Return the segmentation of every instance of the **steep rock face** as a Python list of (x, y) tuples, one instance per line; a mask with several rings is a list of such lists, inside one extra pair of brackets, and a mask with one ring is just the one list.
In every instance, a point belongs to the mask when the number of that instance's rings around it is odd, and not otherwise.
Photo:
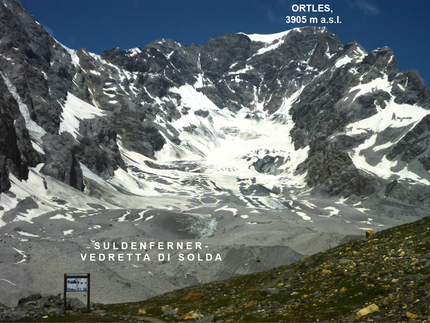
[[(413, 170), (423, 178), (429, 173), (430, 169), (430, 113), (420, 121), (400, 140), (387, 153), (386, 158), (391, 161), (394, 161), (401, 165), (402, 164), (407, 165), (407, 168)], [(419, 204), (430, 206), (430, 186), (416, 185), (414, 180), (398, 182), (396, 179), (387, 186), (385, 195), (412, 205)]]
[(161, 98), (168, 94), (169, 88), (190, 84), (203, 93), (220, 108), (227, 108), (232, 111), (243, 109), (256, 109), (258, 103), (264, 104), (264, 108), (272, 113), (278, 109), (284, 97), (290, 95), (306, 84), (316, 75), (328, 65), (331, 56), (342, 47), (340, 40), (324, 28), (306, 28), (282, 33), (270, 43), (258, 40), (253, 41), (245, 34), (229, 34), (209, 40), (202, 46), (189, 46), (178, 44), (170, 40), (162, 40), (154, 42), (142, 49), (138, 48), (128, 51), (114, 49), (103, 52), (101, 58), (136, 75), (134, 86), (144, 86), (148, 95), (142, 98), (149, 103), (153, 102), (148, 96)]
[[(347, 197), (353, 194), (360, 196), (368, 196), (378, 191), (381, 182), (369, 174), (358, 172), (350, 157), (349, 152), (367, 139), (371, 138), (375, 133), (369, 132), (352, 135), (339, 135), (346, 132), (348, 125), (370, 118), (386, 108), (391, 99), (400, 104), (410, 104), (419, 101), (424, 109), (430, 108), (427, 102), (429, 97), (428, 89), (424, 89), (418, 77), (413, 73), (407, 72), (399, 73), (394, 55), (390, 49), (382, 48), (352, 60), (339, 68), (326, 70), (323, 74), (316, 78), (304, 89), (300, 98), (292, 106), (291, 112), (295, 125), (291, 132), (296, 148), (310, 146), (308, 157), (298, 170), (302, 172), (308, 172), (306, 176), (308, 185), (312, 187), (322, 185), (323, 190), (332, 195), (341, 195)], [(421, 126), (410, 132), (393, 148), (391, 153), (387, 155), (387, 159), (391, 160), (397, 155), (401, 153), (408, 141), (410, 149), (420, 154), (425, 152), (429, 134), (423, 133), (420, 140), (414, 141), (410, 138), (417, 137), (417, 132), (423, 132), (423, 124), (427, 124), (428, 115), (420, 122)], [(399, 83), (406, 75), (411, 75), (415, 80), (408, 90), (399, 91)], [(387, 85), (392, 82), (392, 90), (378, 89), (379, 79), (386, 80)], [(367, 84), (375, 84), (370, 92), (361, 93), (360, 87)], [(417, 156), (408, 151), (402, 158), (408, 163)], [(357, 51), (357, 44), (351, 42), (345, 47), (345, 51)], [(393, 140), (393, 134), (388, 134), (388, 127), (379, 137), (389, 136)], [(425, 155), (420, 159), (425, 163)], [(396, 133), (404, 133), (402, 129)], [(390, 132), (397, 132), (395, 128)]]
[(404, 162), (411, 164), (415, 160), (419, 162), (426, 171), (430, 171), (430, 158), (429, 160), (430, 152), (430, 114), (426, 116), (410, 131), (393, 147), (387, 155), (387, 160), (393, 160), (397, 158)]
[(413, 181), (409, 181), (405, 180), (401, 181), (395, 180), (390, 183), (386, 185), (385, 196), (394, 200), (403, 202), (409, 205), (422, 205), (426, 207), (430, 207), (430, 187), (422, 185), (418, 185)]
[[(146, 83), (140, 78), (143, 73), (137, 73), (137, 78), (131, 80), (115, 67), (106, 64), (102, 61), (92, 56), (85, 50), (79, 50), (77, 54), (82, 67), (86, 83), (90, 89), (92, 96), (99, 108), (110, 111), (105, 119), (108, 128), (109, 127), (120, 136), (125, 147), (150, 157), (154, 157), (154, 151), (160, 150), (164, 143), (164, 139), (160, 134), (153, 122), (154, 118), (158, 113), (162, 113), (163, 108), (166, 112), (166, 118), (174, 118), (175, 112), (178, 113), (174, 107), (170, 113), (166, 105), (156, 105), (149, 91), (144, 95), (136, 94), (136, 89)], [(156, 78), (157, 80), (152, 79), (150, 87), (157, 91), (165, 91), (163, 84), (164, 77)], [(116, 168), (124, 163), (118, 160), (114, 163)], [(153, 94), (157, 97), (161, 92)], [(114, 150), (118, 148), (113, 147)]]
[(307, 184), (311, 187), (320, 187), (323, 192), (333, 196), (339, 196), (349, 197), (353, 195), (360, 196), (368, 196), (376, 192), (379, 183), (370, 175), (359, 171), (354, 165), (352, 160), (347, 151), (361, 142), (360, 138), (354, 138), (349, 136), (341, 135), (330, 138), (317, 138), (312, 141), (307, 159), (298, 168), (298, 172), (306, 172), (306, 178)]
[(40, 171), (42, 174), (49, 175), (79, 190), (83, 191), (84, 188), (83, 181), (82, 171), (76, 158), (72, 148), (73, 146), (74, 138), (68, 133), (63, 133), (59, 136), (47, 134), (42, 138), (44, 143), (44, 151), (46, 158), (46, 162)]
[(290, 96), (302, 86), (306, 85), (312, 78), (325, 68), (329, 60), (326, 53), (332, 54), (338, 50), (342, 45), (338, 38), (324, 29), (314, 28), (305, 28), (300, 30), (294, 30), (281, 34), (270, 43), (266, 42), (264, 38), (253, 37), (239, 34), (235, 35), (228, 34), (208, 41), (201, 49), (200, 63), (203, 77), (202, 86), (198, 89), (206, 94), (220, 109), (226, 107), (232, 111), (237, 111), (246, 107), (249, 111), (257, 110), (260, 103), (271, 114), (280, 108), (284, 98)]
[[(11, 80), (23, 102), (28, 108), (31, 119), (49, 133), (53, 134), (58, 133), (61, 111), (61, 103), (65, 100), (68, 89), (72, 87), (72, 80), (74, 73), (74, 67), (70, 62), (70, 54), (46, 32), (41, 25), (36, 24), (33, 17), (26, 13), (20, 1), (2, 1), (1, 5), (0, 16), (2, 23), (0, 29), (0, 50), (2, 54), (0, 58), (0, 67), (2, 71)], [(11, 60), (15, 64), (10, 64)]]
[(28, 175), (28, 166), (33, 167), (41, 162), (41, 158), (37, 152), (33, 149), (28, 131), (26, 127), (24, 119), (19, 110), (18, 105), (8, 90), (3, 78), (0, 78), (0, 191), (7, 191), (10, 187), (10, 183), (8, 173), (14, 174), (17, 178), (26, 180)]
[[(296, 149), (309, 145), (319, 133), (329, 136), (336, 132), (343, 131), (346, 125), (352, 122), (370, 117), (377, 112), (375, 102), (383, 108), (384, 100), (390, 100), (390, 94), (381, 90), (356, 96), (358, 92), (350, 93), (350, 89), (361, 84), (365, 84), (383, 76), (388, 68), (390, 73), (398, 73), (393, 54), (391, 50), (387, 49), (378, 50), (367, 55), (357, 45), (349, 43), (345, 52), (346, 56), (352, 59), (344, 65), (340, 65), (344, 68), (329, 69), (313, 80), (303, 91), (299, 100), (294, 103), (290, 111), (295, 125), (291, 133), (296, 144)], [(363, 76), (361, 83), (356, 73)], [(355, 52), (355, 56), (347, 55), (351, 52)], [(391, 63), (389, 67), (387, 61), (391, 59)]]
[[(17, 144), (17, 138), (15, 129), (13, 125), (14, 121), (11, 115), (10, 106), (11, 104), (7, 105), (7, 102), (2, 95), (0, 98), (0, 155), (1, 188), (0, 186), (2, 192), (10, 188), (10, 184), (9, 179), (7, 175), (8, 163), (15, 170), (17, 165), (21, 164), (20, 156)], [(4, 81), (0, 80), (0, 87), (2, 84), (5, 89)], [(9, 102), (12, 103), (13, 107), (13, 102)]]
[(114, 171), (120, 167), (125, 168), (125, 166), (116, 143), (117, 137), (117, 133), (112, 128), (110, 123), (105, 118), (96, 118), (81, 121), (80, 126), (80, 132), (81, 136), (77, 138), (77, 142), (73, 146), (72, 150), (79, 161), (87, 166), (92, 171), (96, 174), (99, 174), (104, 180), (114, 175)]
[(192, 46), (182, 45), (170, 40), (163, 39), (152, 43), (142, 48), (138, 47), (129, 52), (118, 48), (107, 50), (101, 54), (101, 58), (131, 73), (136, 73), (137, 78), (133, 84), (142, 86), (147, 89), (147, 95), (142, 98), (149, 102), (153, 102), (149, 95), (156, 97), (162, 97), (167, 94), (169, 87), (177, 85), (193, 84), (197, 81), (196, 76), (199, 72), (198, 65), (198, 55), (197, 46)]
[(416, 70), (412, 70), (410, 71), (405, 71), (398, 75), (394, 79), (394, 84), (392, 94), (396, 96), (395, 102), (399, 104), (403, 104), (404, 103), (414, 105), (412, 104), (417, 104), (421, 106), (430, 106), (430, 90), (426, 86), (424, 81)]
[(18, 150), (16, 143), (16, 135), (15, 130), (13, 127), (13, 120), (4, 113), (4, 111), (1, 111), (0, 124), (0, 188), (1, 192), (6, 191), (10, 188), (10, 183), (8, 175), (8, 162), (19, 159)]
[[(86, 102), (92, 102), (93, 98), (90, 93), (87, 81), (80, 66), (72, 58), (71, 54), (76, 55), (54, 40), (27, 12), (19, 0), (0, 2), (0, 14), (2, 22), (0, 26), (0, 68), (2, 75), (9, 83), (7, 89), (2, 89), (2, 93), (13, 93), (13, 99), (21, 108), (13, 110), (17, 139), (17, 144), (20, 149), (23, 167), (21, 172), (25, 172), (26, 165), (34, 166), (42, 161), (39, 155), (31, 148), (30, 137), (26, 128), (31, 129), (33, 142), (38, 142), (37, 146), (43, 146), (40, 137), (47, 133), (58, 135), (61, 131), (61, 123), (65, 121), (63, 116), (67, 99), (68, 93), (72, 93)], [(107, 134), (105, 125), (98, 129), (93, 125), (93, 132), (99, 133), (91, 137), (91, 153), (88, 153), (88, 131), (84, 132), (84, 138), (74, 145), (75, 149), (84, 162), (88, 162), (88, 167), (104, 177), (112, 175), (114, 170), (123, 164), (116, 143), (116, 137), (114, 133)], [(50, 172), (51, 176), (58, 175), (57, 179), (64, 180), (63, 176), (59, 176), (60, 172)], [(85, 152), (89, 155), (95, 153), (100, 158), (88, 157), (84, 158)], [(26, 178), (23, 173), (18, 178)], [(83, 139), (86, 144), (80, 144)], [(101, 158), (105, 161), (100, 163)]]

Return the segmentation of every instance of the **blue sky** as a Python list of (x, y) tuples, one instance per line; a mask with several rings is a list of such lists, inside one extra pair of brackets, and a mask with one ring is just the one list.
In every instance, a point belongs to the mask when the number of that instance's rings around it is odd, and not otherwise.
[[(352, 37), (368, 51), (388, 45), (396, 55), (399, 69), (417, 69), (430, 88), (430, 0), (335, 0), (317, 1), (263, 0), (21, 0), (25, 7), (57, 40), (69, 48), (77, 49), (84, 47), (93, 53), (101, 54), (104, 50), (116, 47), (127, 49), (139, 46), (143, 47), (153, 41), (162, 38), (170, 38), (181, 43), (202, 45), (209, 39), (228, 33), (244, 32), (249, 34), (256, 33), (264, 34), (275, 33), (297, 27), (322, 25), (308, 22), (310, 17), (322, 18), (339, 17), (341, 24), (322, 24), (339, 37), (345, 45)], [(293, 12), (293, 5), (313, 4), (316, 11), (318, 4), (329, 5), (332, 12)], [(286, 22), (286, 16), (306, 16), (307, 23), (292, 24)], [(312, 10), (312, 5), (304, 8)]]

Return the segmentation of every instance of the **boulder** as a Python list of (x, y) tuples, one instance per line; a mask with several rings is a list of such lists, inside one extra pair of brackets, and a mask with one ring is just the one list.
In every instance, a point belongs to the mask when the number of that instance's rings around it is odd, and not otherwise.
[(38, 299), (37, 300), (36, 302), (37, 306), (42, 307), (59, 307), (63, 306), (63, 302), (60, 296), (59, 295), (57, 296), (51, 295), (49, 296), (45, 296)]
[(18, 307), (26, 306), (25, 305), (25, 304), (36, 301), (42, 297), (40, 293), (35, 293), (25, 298), (21, 298), (18, 302)]
[[(26, 311), (18, 309), (19, 308), (11, 308), (3, 312), (3, 317), (5, 321), (17, 321), (22, 320), (28, 318), (28, 315)], [(1, 316), (0, 318), (2, 320), (3, 320)]]
[(182, 319), (178, 314), (177, 310), (176, 310), (169, 306), (162, 306), (161, 310), (162, 310), (164, 316), (167, 316), (177, 320), (181, 320)]
[(373, 237), (376, 233), (375, 231), (371, 230), (367, 230), (366, 232), (366, 236), (368, 239), (372, 239)]
[(359, 319), (364, 316), (378, 310), (379, 308), (376, 304), (372, 304), (364, 308), (357, 312), (357, 319)]
[(261, 291), (261, 296), (271, 296), (276, 294), (279, 293), (279, 289), (275, 288), (268, 288)]
[(72, 298), (66, 303), (68, 303), (70, 308), (73, 309), (84, 309), (88, 307), (80, 300), (76, 298)]
[(168, 316), (173, 316), (177, 315), (177, 311), (171, 307), (169, 306), (163, 306), (161, 310), (162, 310), (163, 314), (163, 315)]
[(407, 318), (411, 319), (415, 319), (419, 318), (419, 315), (409, 312), (406, 313)]
[(63, 313), (63, 309), (59, 308), (53, 308), (49, 310), (48, 311), (48, 316), (51, 317), (61, 317)]
[(216, 320), (215, 315), (211, 315), (200, 319), (195, 322), (197, 323), (209, 323), (216, 322)]

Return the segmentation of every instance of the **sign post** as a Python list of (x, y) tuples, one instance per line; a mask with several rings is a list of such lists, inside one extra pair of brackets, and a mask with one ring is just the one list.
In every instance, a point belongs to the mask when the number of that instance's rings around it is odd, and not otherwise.
[(67, 292), (87, 292), (87, 312), (90, 313), (90, 273), (86, 274), (64, 274), (64, 308), (63, 313), (66, 314), (67, 300)]

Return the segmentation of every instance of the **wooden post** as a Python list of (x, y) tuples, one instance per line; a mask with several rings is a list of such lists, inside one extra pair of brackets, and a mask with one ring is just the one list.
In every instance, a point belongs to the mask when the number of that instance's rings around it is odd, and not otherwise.
[(87, 287), (87, 313), (90, 313), (90, 275), (88, 272)]
[(66, 299), (67, 283), (67, 274), (64, 274), (64, 305), (63, 314), (66, 315)]

